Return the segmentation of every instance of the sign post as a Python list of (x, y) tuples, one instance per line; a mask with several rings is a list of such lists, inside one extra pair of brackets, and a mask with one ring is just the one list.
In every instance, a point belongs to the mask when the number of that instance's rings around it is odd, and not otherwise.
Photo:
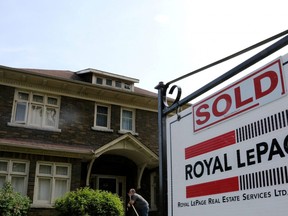
[[(250, 215), (261, 214), (267, 216), (275, 213), (264, 206), (272, 205), (276, 208), (287, 212), (288, 208), (284, 207), (285, 196), (288, 195), (288, 168), (281, 163), (287, 162), (288, 154), (288, 136), (284, 136), (288, 125), (288, 110), (284, 110), (284, 106), (288, 107), (288, 101), (286, 97), (286, 76), (284, 72), (288, 70), (283, 68), (283, 59), (279, 58), (220, 91), (193, 105), (192, 109), (187, 109), (177, 114), (179, 107), (196, 98), (219, 84), (280, 49), (288, 44), (288, 35), (278, 41), (180, 101), (181, 90), (178, 86), (172, 86), (169, 93), (173, 93), (176, 87), (178, 91), (177, 97), (171, 106), (167, 104), (166, 92), (173, 81), (166, 84), (160, 82), (156, 89), (158, 89), (158, 118), (159, 140), (159, 193), (160, 197), (159, 210), (160, 216), (215, 215), (215, 211), (224, 212), (220, 215), (230, 215), (239, 209), (239, 215)], [(168, 114), (176, 110), (177, 115), (167, 119)], [(274, 105), (280, 110), (274, 111)], [(243, 214), (243, 208), (247, 209)]]

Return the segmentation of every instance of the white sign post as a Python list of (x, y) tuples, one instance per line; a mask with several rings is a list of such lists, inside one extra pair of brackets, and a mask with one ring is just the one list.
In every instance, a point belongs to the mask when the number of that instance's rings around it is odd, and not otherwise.
[(180, 113), (181, 119), (174, 116), (167, 120), (167, 152), (168, 158), (167, 162), (168, 176), (168, 216), (213, 216), (217, 215), (226, 216), (254, 216), (258, 215), (265, 216), (278, 216), (286, 215), (288, 210), (288, 101), (286, 84), (288, 75), (288, 67), (286, 63), (288, 59), (287, 55), (275, 60), (194, 105)]

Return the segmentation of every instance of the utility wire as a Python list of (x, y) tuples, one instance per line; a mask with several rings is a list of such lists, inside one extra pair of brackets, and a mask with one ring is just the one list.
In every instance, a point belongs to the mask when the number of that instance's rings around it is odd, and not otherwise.
[(195, 70), (189, 73), (179, 77), (171, 81), (166, 83), (165, 85), (168, 86), (173, 83), (188, 77), (197, 73), (224, 62), (240, 55), (258, 47), (263, 45), (276, 39), (287, 34), (288, 34), (288, 30), (286, 30), (282, 32), (264, 40), (246, 48), (233, 54), (219, 60), (205, 66)]

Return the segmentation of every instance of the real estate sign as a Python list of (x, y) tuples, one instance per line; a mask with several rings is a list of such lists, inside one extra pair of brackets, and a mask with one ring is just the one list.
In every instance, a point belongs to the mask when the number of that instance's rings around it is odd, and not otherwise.
[(266, 216), (286, 215), (288, 211), (288, 101), (287, 93), (288, 63), (288, 54), (273, 61), (217, 92), (209, 96), (180, 113), (181, 119), (174, 116), (167, 120), (168, 190), (168, 210), (169, 216), (188, 216), (196, 215), (204, 216), (217, 215), (226, 216), (237, 215), (253, 216), (257, 215)]

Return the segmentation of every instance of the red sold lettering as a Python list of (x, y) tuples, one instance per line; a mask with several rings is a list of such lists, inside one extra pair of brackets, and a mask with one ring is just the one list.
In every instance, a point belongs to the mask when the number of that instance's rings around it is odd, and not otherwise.
[[(232, 104), (232, 100), (230, 95), (226, 94), (223, 94), (216, 98), (214, 102), (213, 101), (212, 110), (213, 114), (217, 117), (224, 115), (230, 110)], [(226, 105), (225, 109), (223, 111), (219, 111), (218, 109), (218, 105), (220, 100), (224, 100)]]
[(204, 128), (220, 122), (236, 115), (247, 111), (256, 107), (261, 106), (275, 100), (280, 97), (285, 93), (285, 89), (281, 65), (281, 60), (277, 60), (262, 69), (257, 71), (233, 84), (221, 91), (213, 95), (199, 103), (193, 106), (195, 123), (194, 127), (194, 131), (198, 131)]
[[(255, 93), (256, 99), (262, 98), (263, 97), (269, 94), (277, 87), (278, 81), (278, 76), (276, 72), (272, 71), (268, 71), (255, 78), (254, 79)], [(270, 79), (270, 87), (265, 90), (262, 89), (261, 81), (263, 81), (263, 79)]]
[(205, 124), (210, 118), (210, 113), (206, 111), (200, 111), (203, 109), (207, 110), (209, 107), (209, 105), (208, 104), (204, 104), (200, 106), (199, 106), (197, 110), (196, 111), (196, 115), (199, 117), (204, 117), (204, 119), (202, 120), (199, 119), (195, 122), (199, 125)]
[(247, 99), (242, 101), (240, 87), (237, 87), (234, 89), (235, 97), (236, 108), (238, 108), (250, 103), (253, 101), (253, 97), (247, 98)]

